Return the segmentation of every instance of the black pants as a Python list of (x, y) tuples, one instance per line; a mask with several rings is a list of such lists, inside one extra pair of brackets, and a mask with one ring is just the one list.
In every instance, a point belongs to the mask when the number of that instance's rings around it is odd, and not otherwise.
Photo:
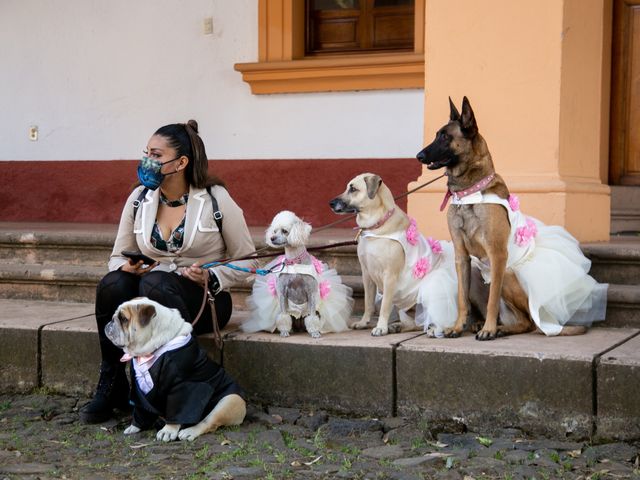
[[(196, 316), (202, 304), (204, 293), (203, 287), (186, 278), (174, 273), (156, 271), (140, 276), (128, 272), (118, 271), (112, 271), (101, 280), (97, 288), (95, 310), (99, 336), (102, 360), (114, 364), (118, 363), (123, 354), (122, 350), (114, 345), (105, 335), (104, 328), (111, 319), (119, 305), (136, 297), (145, 296), (167, 307), (178, 309), (186, 321), (191, 323)], [(218, 323), (221, 330), (228, 323), (232, 310), (232, 300), (229, 292), (221, 292), (216, 296), (215, 305)], [(198, 335), (212, 331), (211, 308), (206, 304), (202, 316), (194, 328), (193, 335)]]

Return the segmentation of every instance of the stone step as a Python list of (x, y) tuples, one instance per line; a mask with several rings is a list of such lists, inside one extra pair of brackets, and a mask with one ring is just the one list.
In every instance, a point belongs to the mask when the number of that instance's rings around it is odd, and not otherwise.
[[(99, 266), (106, 265), (115, 238), (116, 226), (97, 224), (32, 224), (0, 223), (0, 264), (76, 265)], [(582, 244), (582, 249), (593, 262), (591, 274), (600, 282), (636, 285), (640, 283), (640, 236), (613, 236), (609, 242)], [(315, 255), (343, 275), (360, 275), (361, 271), (356, 252), (356, 246), (351, 246), (315, 251)], [(354, 236), (353, 230), (333, 228), (313, 234), (310, 243), (310, 247), (333, 244), (352, 240)], [(251, 226), (250, 230), (257, 249), (265, 248), (264, 237), (264, 228)], [(260, 259), (260, 265), (266, 264), (271, 258)]]
[[(3, 264), (0, 268), (0, 298), (40, 300), (70, 302), (94, 303), (96, 288), (100, 280), (109, 270), (103, 266), (63, 265)], [(353, 289), (354, 302), (354, 311), (363, 312), (363, 289), (361, 276), (353, 275), (344, 275), (341, 280)], [(251, 292), (251, 286), (240, 286), (231, 289), (234, 308), (242, 310), (247, 309), (246, 298)]]
[(7, 264), (81, 265), (98, 266), (105, 266), (112, 249), (117, 229), (117, 225), (60, 223), (51, 223), (25, 224), (9, 222), (0, 222), (0, 263)]
[[(640, 369), (640, 329), (599, 328), (577, 337), (547, 337), (537, 334), (516, 335), (488, 342), (478, 342), (469, 334), (457, 339), (430, 339), (416, 331), (373, 338), (368, 331), (350, 331), (314, 339), (304, 333), (296, 333), (287, 338), (267, 333), (244, 334), (237, 329), (247, 313), (237, 311), (225, 329), (222, 353), (213, 351), (210, 336), (204, 335), (198, 340), (243, 386), (253, 403), (373, 416), (407, 415), (419, 421), (447, 424), (461, 428), (491, 430), (512, 427), (561, 439), (631, 439), (640, 437), (640, 405), (637, 401), (637, 380)], [(100, 359), (95, 321), (90, 304), (11, 300), (0, 300), (0, 391), (25, 391), (38, 386), (56, 392), (90, 394), (97, 380)]]
[[(34, 265), (6, 264), (0, 266), (0, 298), (93, 303), (97, 284), (107, 272), (106, 267), (71, 265)], [(597, 326), (640, 328), (640, 285), (622, 285), (610, 284), (608, 294), (607, 319)], [(353, 289), (354, 307), (354, 314), (359, 316), (364, 310), (364, 291), (361, 275), (342, 275), (342, 281)], [(240, 310), (247, 310), (246, 298), (251, 292), (251, 286), (242, 286), (231, 289), (234, 308)]]
[[(116, 236), (117, 226), (100, 224), (24, 224), (0, 222), (0, 264), (78, 265), (97, 266), (106, 266)], [(355, 245), (314, 251), (314, 255), (344, 275), (361, 275), (361, 269), (357, 258)], [(309, 248), (345, 242), (355, 238), (354, 232), (349, 229), (332, 228), (313, 234), (309, 242)], [(261, 250), (266, 246), (263, 227), (249, 227), (256, 249)], [(273, 257), (258, 260), (261, 265), (268, 263)]]
[(637, 235), (640, 233), (640, 187), (634, 186), (611, 186), (611, 225), (610, 230), (612, 234), (616, 234), (631, 233)]
[(608, 243), (588, 243), (580, 246), (585, 254), (592, 262), (590, 274), (600, 282), (604, 283), (630, 285), (640, 285), (640, 236), (613, 236)]
[[(116, 226), (112, 225), (54, 224), (30, 224), (0, 223), (0, 264), (78, 265), (99, 266), (106, 265), (115, 238)], [(582, 244), (582, 250), (593, 261), (591, 274), (600, 282), (635, 285), (640, 284), (640, 236), (613, 236), (609, 242)], [(315, 255), (343, 275), (362, 275), (357, 257), (355, 244), (350, 246), (314, 251)], [(310, 248), (348, 241), (354, 239), (354, 232), (349, 229), (340, 229), (334, 228), (313, 234), (309, 244)], [(263, 227), (251, 227), (250, 230), (257, 249), (265, 248)], [(261, 266), (268, 263), (272, 258), (260, 259)]]

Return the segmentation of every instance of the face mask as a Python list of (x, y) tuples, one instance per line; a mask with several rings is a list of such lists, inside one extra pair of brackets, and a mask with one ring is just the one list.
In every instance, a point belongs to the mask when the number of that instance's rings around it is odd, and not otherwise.
[(166, 174), (161, 173), (162, 166), (177, 160), (181, 157), (168, 161), (163, 164), (158, 161), (148, 157), (143, 156), (137, 169), (138, 179), (143, 186), (151, 190), (156, 190), (160, 185), (166, 175), (170, 175), (178, 172), (173, 172)]

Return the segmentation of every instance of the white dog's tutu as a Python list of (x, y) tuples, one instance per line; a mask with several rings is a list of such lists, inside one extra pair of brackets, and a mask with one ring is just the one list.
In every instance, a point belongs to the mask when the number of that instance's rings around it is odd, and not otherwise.
[(411, 219), (410, 225), (405, 232), (396, 232), (385, 235), (378, 235), (366, 230), (361, 237), (361, 241), (365, 241), (369, 238), (382, 238), (397, 241), (402, 247), (405, 255), (405, 264), (392, 303), (401, 311), (406, 311), (415, 306), (415, 322), (426, 331), (432, 327), (436, 336), (442, 336), (444, 329), (454, 326), (457, 316), (457, 280), (452, 242), (435, 240), (430, 237), (427, 239), (418, 232), (415, 221)]
[[(538, 328), (547, 335), (558, 335), (564, 325), (581, 325), (590, 326), (592, 322), (604, 320), (606, 311), (608, 285), (599, 283), (588, 274), (591, 263), (583, 254), (579, 247), (578, 241), (563, 228), (558, 226), (548, 226), (534, 218), (523, 215), (519, 209), (519, 203), (516, 196), (511, 195), (508, 201), (493, 194), (482, 194), (475, 199), (476, 194), (465, 198), (458, 203), (493, 203), (502, 205), (508, 212), (511, 229), (508, 247), (508, 256), (507, 267), (515, 273), (528, 297), (531, 316)], [(486, 283), (490, 282), (490, 266), (472, 256), (473, 265), (479, 268)], [(501, 315), (511, 315), (507, 306), (501, 301)]]
[(276, 319), (280, 312), (278, 293), (276, 287), (277, 276), (283, 273), (292, 273), (313, 276), (317, 280), (319, 291), (319, 303), (317, 307), (322, 324), (321, 333), (340, 332), (348, 329), (348, 322), (353, 306), (352, 289), (342, 283), (341, 278), (334, 269), (329, 269), (327, 265), (311, 255), (309, 255), (312, 265), (295, 264), (291, 265), (284, 265), (285, 257), (281, 256), (269, 263), (264, 269), (271, 269), (283, 264), (282, 268), (275, 268), (276, 272), (265, 276), (256, 276), (251, 296), (246, 300), (251, 311), (251, 316), (242, 326), (243, 331), (248, 332), (266, 331), (274, 332), (276, 328)]

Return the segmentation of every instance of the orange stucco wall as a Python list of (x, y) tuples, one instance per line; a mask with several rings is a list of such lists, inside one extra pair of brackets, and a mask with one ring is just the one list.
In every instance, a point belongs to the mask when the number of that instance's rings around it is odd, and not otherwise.
[[(506, 0), (427, 0), (425, 22), (425, 144), (430, 143), (436, 132), (449, 118), (448, 96), (459, 106), (464, 95), (470, 99), (479, 127), (489, 146), (497, 172), (503, 176), (512, 192), (519, 195), (523, 211), (551, 224), (563, 225), (581, 241), (607, 240), (609, 236), (610, 206), (606, 175), (608, 119), (611, 3), (607, 0), (540, 0), (533, 2)], [(443, 179), (411, 196), (408, 205), (410, 214), (416, 218), (424, 233), (448, 239), (445, 214), (438, 211), (446, 186)], [(440, 174), (424, 168), (422, 177), (412, 187)]]

